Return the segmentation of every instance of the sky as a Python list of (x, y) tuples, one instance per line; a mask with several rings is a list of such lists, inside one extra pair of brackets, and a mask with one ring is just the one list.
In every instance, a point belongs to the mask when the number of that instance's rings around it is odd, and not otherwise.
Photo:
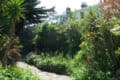
[(82, 4), (83, 2), (88, 4), (86, 5), (94, 5), (100, 2), (98, 1), (100, 0), (40, 0), (41, 2), (40, 6), (45, 6), (47, 8), (55, 7), (55, 11), (59, 14), (61, 14), (65, 11), (68, 6), (69, 8), (70, 6), (71, 10), (75, 10), (80, 9), (81, 2)]

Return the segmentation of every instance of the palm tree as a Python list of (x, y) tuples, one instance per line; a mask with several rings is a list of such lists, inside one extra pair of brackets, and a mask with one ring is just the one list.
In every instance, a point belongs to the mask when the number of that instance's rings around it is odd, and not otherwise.
[(27, 11), (24, 13), (26, 18), (27, 19), (23, 20), (16, 24), (16, 35), (20, 36), (22, 34), (20, 32), (24, 30), (24, 26), (28, 26), (32, 24), (33, 25), (35, 25), (44, 21), (45, 21), (46, 18), (48, 18), (49, 14), (47, 13), (54, 12), (54, 7), (49, 9), (46, 8), (42, 6), (40, 6), (41, 2), (41, 0), (25, 0), (24, 4), (25, 3), (26, 4), (25, 7)]
[(2, 62), (4, 67), (5, 65), (6, 67), (7, 59), (7, 55), (11, 46), (13, 43), (13, 41), (12, 41), (15, 37), (15, 27), (16, 23), (20, 21), (21, 19), (25, 19), (25, 15), (24, 14), (25, 10), (24, 5), (24, 0), (7, 0), (9, 1), (6, 0), (4, 3), (3, 7), (2, 8), (4, 16), (8, 18), (9, 20), (9, 25), (10, 23), (9, 28), (9, 39), (10, 37), (9, 45), (7, 46)]

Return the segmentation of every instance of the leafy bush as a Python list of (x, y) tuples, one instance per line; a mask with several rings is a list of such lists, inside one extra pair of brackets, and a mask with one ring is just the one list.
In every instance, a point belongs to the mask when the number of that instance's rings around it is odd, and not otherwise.
[(90, 71), (88, 66), (87, 68), (86, 65), (82, 64), (80, 65), (82, 66), (78, 66), (71, 69), (72, 70), (71, 75), (75, 80), (112, 80), (110, 72), (104, 73), (106, 72), (98, 71)]
[(118, 48), (115, 52), (116, 55), (120, 55), (120, 48)]
[[(113, 53), (113, 46), (112, 33), (110, 31), (111, 23), (109, 23), (105, 18), (103, 21), (103, 18), (97, 18), (95, 14), (94, 13), (90, 11), (89, 16), (88, 14), (81, 22), (81, 29), (80, 29), (82, 32), (83, 41), (80, 45), (81, 50), (77, 52), (79, 53), (75, 56), (75, 65), (77, 64), (80, 65), (80, 66), (74, 66), (79, 69), (77, 70), (73, 67), (72, 74), (75, 78), (77, 80), (112, 80), (113, 74), (113, 69), (115, 69), (115, 64), (116, 64), (114, 60), (115, 60), (115, 55)], [(84, 66), (83, 69), (81, 66)], [(78, 73), (80, 74), (77, 74)]]
[(21, 68), (10, 67), (10, 66), (6, 68), (4, 68), (0, 66), (0, 80), (40, 80), (38, 77), (34, 76), (30, 73), (28, 72), (30, 71), (26, 71), (19, 69)]
[(115, 50), (119, 48), (120, 46), (119, 42), (120, 44), (120, 31), (118, 30), (119, 31), (115, 30), (117, 31), (112, 31), (113, 35), (112, 34), (113, 38), (113, 41)]
[(36, 44), (36, 50), (39, 52), (37, 53), (44, 52), (57, 52), (55, 51), (63, 52), (65, 56), (66, 55), (69, 54), (73, 56), (80, 48), (79, 49), (79, 45), (81, 41), (81, 33), (79, 31), (80, 26), (78, 21), (73, 21), (69, 22), (65, 24), (60, 25), (56, 24), (50, 24), (46, 23), (40, 24), (38, 25), (36, 31), (36, 35), (34, 41)]
[(87, 73), (88, 71), (85, 65), (81, 64), (78, 64), (77, 62), (77, 64), (73, 62), (74, 63), (70, 65), (68, 69), (69, 75), (71, 75), (72, 76), (74, 80), (87, 80), (84, 78), (87, 78)]
[(28, 63), (32, 65), (34, 65), (40, 69), (45, 71), (52, 72), (59, 74), (67, 74), (67, 69), (68, 69), (66, 64), (67, 62), (67, 60), (61, 56), (53, 56), (55, 57), (51, 56), (53, 57), (49, 56), (45, 56), (37, 55), (33, 55), (29, 57), (28, 56), (27, 63)]

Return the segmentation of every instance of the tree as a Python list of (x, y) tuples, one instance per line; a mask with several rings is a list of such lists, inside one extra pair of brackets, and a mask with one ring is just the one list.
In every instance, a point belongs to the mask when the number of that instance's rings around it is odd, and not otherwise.
[(67, 21), (70, 21), (72, 18), (73, 17), (72, 14), (71, 8), (66, 8), (66, 13)]
[(120, 0), (101, 0), (101, 7), (103, 15), (109, 17), (109, 18), (114, 16), (119, 17), (120, 17), (119, 15), (120, 11)]
[(23, 20), (16, 24), (16, 28), (17, 26), (16, 31), (17, 36), (21, 30), (22, 31), (24, 28), (24, 26), (31, 25), (43, 22), (48, 16), (48, 13), (55, 10), (54, 9), (54, 8), (47, 9), (44, 7), (38, 7), (38, 3), (40, 6), (40, 2), (37, 1), (39, 0), (25, 0), (24, 5), (25, 3), (25, 7), (27, 11), (25, 12), (24, 13), (26, 17), (27, 18)]
[[(31, 32), (33, 32), (33, 30), (28, 28), (34, 27), (36, 24), (43, 22), (49, 15), (48, 14), (49, 12), (53, 12), (54, 10), (54, 8), (47, 9), (44, 7), (38, 6), (38, 3), (40, 6), (40, 2), (37, 1), (39, 0), (25, 0), (24, 5), (25, 3), (25, 7), (27, 11), (25, 12), (24, 13), (26, 17), (24, 20), (22, 20), (16, 24), (16, 35), (18, 35), (20, 39), (20, 43), (23, 45), (24, 49), (21, 49), (23, 53), (24, 52), (28, 53), (32, 50), (29, 49), (34, 46), (31, 41), (32, 41), (32, 37), (28, 39), (27, 36), (32, 33), (33, 35), (35, 34)], [(27, 26), (27, 29), (24, 27)], [(26, 33), (26, 35), (23, 34)], [(30, 26), (32, 27), (29, 27)]]
[(21, 19), (25, 19), (25, 15), (24, 14), (25, 10), (24, 5), (24, 0), (10, 0), (8, 1), (4, 1), (2, 8), (3, 9), (2, 12), (3, 16), (7, 18), (9, 20), (9, 24), (8, 28), (9, 28), (8, 32), (8, 36), (10, 39), (7, 47), (6, 48), (2, 61), (3, 66), (6, 66), (7, 60), (7, 56), (9, 52), (11, 47), (14, 43), (15, 35), (15, 29), (16, 23), (20, 21)]
[(37, 32), (35, 37), (36, 51), (39, 51), (36, 53), (45, 52), (53, 52), (53, 53), (57, 51), (58, 52), (62, 52), (65, 56), (69, 54), (70, 56), (71, 54), (72, 58), (79, 49), (79, 45), (81, 42), (81, 33), (79, 31), (80, 25), (79, 27), (79, 22), (77, 21), (71, 21), (65, 24), (49, 24), (47, 23), (39, 24), (36, 30), (36, 32)]
[(81, 18), (84, 18), (85, 12), (85, 11), (88, 6), (86, 3), (82, 3), (81, 6), (81, 13), (80, 11), (81, 15)]

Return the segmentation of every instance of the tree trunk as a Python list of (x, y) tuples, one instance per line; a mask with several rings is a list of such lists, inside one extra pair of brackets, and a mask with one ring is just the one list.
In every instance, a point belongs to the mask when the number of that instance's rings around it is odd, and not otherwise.
[(11, 26), (12, 25), (10, 29), (10, 35), (9, 36), (10, 40), (7, 48), (6, 49), (5, 53), (1, 62), (2, 62), (2, 66), (5, 67), (7, 66), (7, 57), (10, 49), (13, 43), (13, 40), (15, 36), (15, 20), (13, 18), (12, 22)]

